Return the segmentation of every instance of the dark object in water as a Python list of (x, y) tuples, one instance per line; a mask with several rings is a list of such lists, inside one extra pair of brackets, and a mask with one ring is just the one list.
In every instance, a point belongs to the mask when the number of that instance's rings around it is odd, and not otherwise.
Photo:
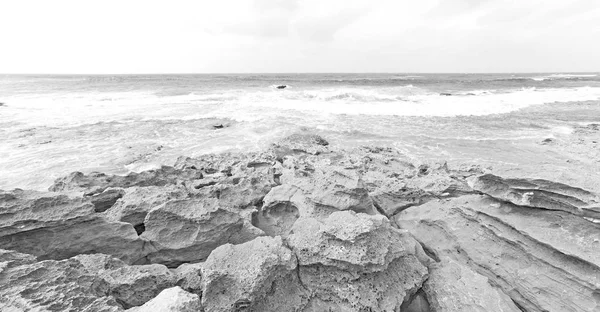
[(4, 103), (2, 102), (0, 102), (0, 107), (4, 106)]
[(217, 125), (213, 125), (213, 129), (221, 129), (225, 127), (223, 124), (215, 124)]
[(452, 96), (452, 94), (450, 93), (440, 93), (441, 96)]
[(279, 85), (275, 88), (279, 89), (283, 89), (287, 88), (287, 85)]

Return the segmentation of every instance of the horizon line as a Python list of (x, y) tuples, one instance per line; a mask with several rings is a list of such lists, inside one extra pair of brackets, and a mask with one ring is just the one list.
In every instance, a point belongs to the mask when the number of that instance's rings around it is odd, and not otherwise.
[(577, 74), (600, 74), (600, 71), (532, 71), (528, 72), (524, 71), (519, 71), (515, 72), (209, 72), (176, 72), (154, 73), (0, 73), (0, 75), (53, 75), (57, 76), (64, 75), (64, 76), (91, 75), (105, 76), (106, 75), (120, 76), (135, 75), (283, 75), (314, 74), (409, 74), (407, 75), (414, 74), (564, 74), (568, 73)]

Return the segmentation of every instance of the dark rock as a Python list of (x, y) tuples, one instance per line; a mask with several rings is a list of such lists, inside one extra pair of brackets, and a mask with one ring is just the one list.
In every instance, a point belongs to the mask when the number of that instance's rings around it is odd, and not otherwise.
[(117, 200), (124, 196), (125, 191), (121, 189), (108, 189), (101, 193), (91, 196), (91, 201), (95, 208), (95, 212), (103, 212), (107, 210), (113, 206)]
[(279, 85), (275, 87), (278, 89), (283, 89), (287, 88), (287, 85)]

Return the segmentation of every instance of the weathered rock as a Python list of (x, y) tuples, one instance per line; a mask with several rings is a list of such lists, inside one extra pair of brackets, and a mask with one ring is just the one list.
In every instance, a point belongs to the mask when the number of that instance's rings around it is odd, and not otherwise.
[(238, 245), (226, 244), (214, 250), (202, 267), (203, 282), (203, 290), (202, 303), (206, 311), (294, 311), (301, 307), (306, 299), (306, 291), (301, 287), (296, 273), (297, 261), (293, 253), (285, 247), (280, 237), (259, 237), (249, 242)]
[(201, 296), (203, 287), (202, 284), (202, 271), (203, 263), (185, 263), (174, 269), (171, 270), (175, 275), (177, 280), (176, 284), (186, 291), (197, 294)]
[(366, 311), (391, 311), (398, 310), (405, 300), (418, 291), (427, 277), (427, 266), (432, 260), (427, 257), (419, 244), (408, 232), (395, 229), (384, 216), (378, 215), (373, 216), (346, 211), (333, 213), (321, 222), (313, 218), (301, 218), (293, 225), (292, 234), (288, 237), (289, 245), (297, 256), (300, 267), (299, 274), (302, 284), (311, 292), (311, 298), (305, 310)]
[(0, 250), (0, 307), (2, 311), (122, 311), (122, 309), (112, 297), (106, 297), (102, 294), (95, 291), (93, 286), (99, 282), (98, 278), (85, 267), (78, 259), (74, 258), (59, 261), (49, 260), (38, 262), (34, 262), (32, 257), (10, 251)]
[(424, 286), (424, 290), (428, 295), (428, 303), (434, 312), (486, 312), (490, 311), (507, 312), (522, 312), (514, 303), (511, 298), (499, 289), (490, 285), (488, 278), (477, 273), (468, 267), (464, 265), (449, 259), (445, 259), (442, 263), (436, 263), (430, 267), (429, 277)]
[(129, 266), (106, 270), (100, 272), (99, 277), (104, 282), (95, 288), (96, 290), (114, 298), (125, 308), (129, 308), (135, 306), (140, 306), (158, 295), (163, 290), (175, 286), (176, 280), (176, 276), (167, 269), (164, 265), (156, 264), (151, 265)]
[(100, 193), (110, 187), (120, 188), (124, 188), (136, 186), (142, 187), (147, 186), (163, 186), (171, 184), (176, 184), (181, 181), (189, 181), (203, 178), (200, 171), (192, 169), (179, 170), (168, 166), (163, 166), (159, 169), (144, 171), (140, 173), (132, 172), (125, 176), (111, 175), (95, 172), (86, 175), (80, 172), (74, 172), (67, 176), (56, 180), (49, 190), (57, 192), (64, 191), (81, 191), (88, 195), (92, 195)]
[(125, 192), (121, 189), (108, 189), (101, 193), (91, 196), (91, 201), (95, 208), (95, 212), (103, 212), (107, 210), (113, 206), (117, 200), (124, 196)]
[(116, 257), (128, 263), (133, 263), (143, 257), (142, 252), (143, 243), (138, 237), (132, 226), (127, 223), (107, 221), (95, 212), (93, 203), (81, 198), (71, 198), (64, 195), (18, 190), (10, 192), (0, 192), (0, 246), (36, 256), (39, 260), (50, 259), (65, 259), (79, 254), (94, 253), (105, 253)]
[(217, 199), (207, 199), (205, 200), (177, 200), (168, 202), (150, 211), (144, 221), (146, 231), (140, 236), (150, 243), (152, 249), (148, 249), (147, 260), (152, 263), (162, 263), (171, 267), (187, 262), (197, 262), (205, 260), (213, 249), (227, 243), (239, 244), (250, 240), (264, 233), (250, 224), (240, 215), (222, 207)]
[(596, 194), (577, 188), (563, 184), (545, 180), (537, 179), (506, 179), (490, 174), (486, 174), (473, 179), (471, 182), (473, 188), (492, 197), (518, 205), (553, 210), (559, 210), (568, 212), (577, 215), (590, 218), (600, 219), (600, 197)]
[[(570, 213), (554, 210), (534, 209), (497, 201), (488, 197), (471, 195), (449, 200), (432, 201), (421, 206), (409, 208), (395, 216), (395, 221), (400, 227), (408, 230), (425, 246), (428, 251), (444, 263), (453, 261), (488, 279), (490, 283), (509, 296), (516, 306), (525, 311), (597, 311), (600, 306), (598, 291), (600, 284), (600, 260), (596, 255), (600, 254), (600, 226)], [(449, 304), (451, 300), (434, 297), (439, 294), (443, 296), (445, 291), (462, 292), (462, 299), (472, 298), (484, 293), (479, 288), (475, 294), (468, 288), (440, 288), (443, 283), (434, 279), (428, 291), (429, 301), (441, 305)], [(498, 296), (488, 291), (486, 301), (494, 302)], [(469, 279), (483, 281), (481, 277), (473, 277)]]
[(118, 221), (126, 222), (136, 226), (142, 225), (148, 212), (154, 208), (171, 200), (187, 198), (188, 194), (184, 188), (173, 185), (161, 186), (133, 187), (126, 189), (124, 196), (115, 203), (112, 208), (105, 212), (107, 219)]
[(200, 303), (200, 299), (198, 295), (189, 293), (177, 286), (163, 290), (158, 296), (139, 307), (135, 307), (127, 310), (129, 312), (192, 312), (203, 311)]
[(296, 133), (284, 138), (271, 146), (271, 150), (275, 155), (277, 159), (281, 160), (288, 155), (296, 155), (305, 153), (315, 155), (329, 152), (328, 142), (320, 136), (313, 134)]

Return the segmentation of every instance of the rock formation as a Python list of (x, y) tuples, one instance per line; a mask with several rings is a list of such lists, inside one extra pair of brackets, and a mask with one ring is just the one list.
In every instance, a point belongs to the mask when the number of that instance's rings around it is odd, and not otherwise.
[(57, 180), (47, 193), (17, 189), (0, 193), (0, 311), (403, 311), (407, 312), (502, 311), (600, 311), (600, 200), (597, 194), (577, 187), (529, 177), (505, 179), (477, 165), (454, 168), (445, 163), (419, 164), (392, 148), (367, 146), (340, 151), (321, 137), (311, 134), (295, 134), (278, 142), (263, 152), (180, 157), (173, 166), (120, 176), (77, 172)]

